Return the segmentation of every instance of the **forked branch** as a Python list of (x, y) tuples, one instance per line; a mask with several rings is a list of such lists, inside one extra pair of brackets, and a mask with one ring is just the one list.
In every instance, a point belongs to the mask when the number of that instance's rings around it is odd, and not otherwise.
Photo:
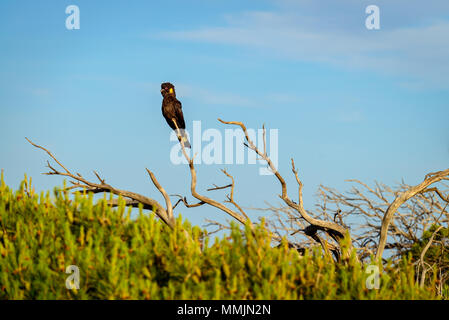
[[(160, 185), (152, 172), (147, 169), (148, 172), (152, 181), (164, 197), (167, 205), (167, 210), (155, 200), (133, 192), (118, 189), (108, 184), (94, 170), (94, 173), (99, 181), (99, 184), (86, 179), (79, 173), (74, 174), (63, 165), (50, 151), (43, 147), (34, 143), (26, 137), (26, 139), (29, 143), (35, 147), (45, 151), (64, 171), (63, 172), (59, 171), (55, 168), (47, 161), (47, 167), (51, 170), (46, 175), (54, 175), (65, 176), (73, 179), (72, 186), (67, 189), (74, 189), (79, 188), (94, 193), (99, 193), (104, 192), (113, 194), (127, 198), (126, 200), (127, 204), (134, 206), (142, 204), (144, 209), (147, 209), (152, 211), (171, 228), (174, 228), (175, 224), (171, 203), (169, 198), (164, 189)], [(110, 205), (116, 205), (115, 200)]]
[[(307, 211), (304, 208), (302, 198), (302, 191), (303, 185), (299, 178), (298, 173), (295, 167), (293, 159), (292, 160), (292, 170), (298, 184), (298, 203), (293, 202), (289, 197), (287, 191), (287, 186), (285, 181), (270, 158), (267, 154), (266, 150), (265, 137), (264, 140), (264, 148), (263, 152), (256, 146), (249, 136), (246, 126), (242, 122), (230, 121), (225, 121), (217, 119), (224, 124), (235, 125), (240, 127), (244, 133), (246, 141), (246, 146), (252, 150), (261, 158), (265, 161), (281, 185), (281, 191), (280, 198), (290, 207), (298, 212), (304, 220), (305, 220), (311, 225), (315, 226), (318, 230), (322, 230), (328, 233), (332, 238), (339, 239), (343, 238), (347, 231), (345, 228), (333, 222), (316, 219), (309, 215)], [(265, 134), (265, 127), (264, 132)]]
[[(191, 192), (192, 196), (201, 201), (197, 205), (207, 204), (217, 208), (223, 211), (244, 225), (248, 220), (247, 216), (240, 213), (229, 208), (223, 204), (213, 199), (203, 195), (199, 194), (196, 189), (197, 181), (197, 176), (196, 171), (194, 165), (194, 159), (189, 157), (186, 151), (184, 144), (180, 143), (182, 150), (183, 154), (189, 165), (190, 172), (191, 176)], [(182, 137), (181, 132), (177, 124), (175, 119), (172, 119), (175, 125), (176, 129), (176, 133), (179, 141), (182, 141)], [(181, 199), (185, 205), (188, 202), (182, 196)], [(215, 189), (221, 189), (220, 187)]]

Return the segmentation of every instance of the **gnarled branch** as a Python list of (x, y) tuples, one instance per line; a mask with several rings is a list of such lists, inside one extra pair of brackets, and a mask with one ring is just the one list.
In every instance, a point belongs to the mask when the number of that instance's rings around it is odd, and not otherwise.
[(50, 151), (43, 147), (34, 143), (26, 137), (26, 139), (29, 143), (35, 147), (44, 150), (65, 172), (59, 171), (55, 168), (47, 161), (47, 167), (51, 170), (46, 175), (53, 175), (66, 176), (76, 181), (72, 182), (73, 186), (68, 189), (83, 188), (90, 192), (97, 193), (105, 192), (110, 193), (127, 198), (129, 203), (134, 206), (138, 206), (139, 202), (146, 209), (152, 210), (155, 214), (171, 228), (174, 228), (175, 222), (173, 217), (172, 208), (169, 199), (164, 190), (160, 186), (153, 174), (149, 170), (148, 172), (153, 182), (165, 198), (167, 203), (167, 210), (155, 200), (133, 192), (118, 189), (108, 184), (94, 171), (94, 173), (99, 181), (99, 183), (95, 183), (86, 179), (79, 173), (74, 174), (63, 165)]
[(424, 191), (428, 187), (433, 184), (437, 182), (447, 178), (449, 175), (449, 169), (441, 171), (432, 173), (426, 175), (424, 181), (418, 185), (411, 187), (407, 190), (399, 194), (395, 199), (389, 206), (383, 218), (382, 222), (380, 235), (379, 242), (376, 254), (376, 258), (379, 259), (382, 257), (384, 249), (386, 244), (388, 231), (392, 219), (398, 208), (408, 200), (418, 194)]
[[(192, 196), (201, 201), (200, 203), (208, 204), (221, 210), (228, 214), (238, 221), (244, 224), (247, 222), (247, 218), (241, 214), (229, 208), (221, 203), (206, 196), (199, 194), (196, 189), (197, 180), (197, 176), (193, 161), (194, 159), (189, 157), (186, 151), (183, 143), (180, 143), (182, 150), (184, 156), (188, 162), (191, 175), (191, 192)], [(174, 123), (176, 128), (176, 133), (179, 141), (182, 137), (180, 131), (175, 119), (172, 119)], [(185, 203), (187, 201), (182, 201)]]
[[(335, 223), (314, 218), (308, 214), (308, 213), (304, 208), (302, 198), (302, 191), (303, 185), (298, 176), (298, 173), (295, 167), (293, 159), (292, 160), (292, 170), (298, 184), (298, 203), (293, 202), (289, 197), (287, 193), (287, 186), (285, 181), (266, 152), (265, 139), (264, 142), (264, 151), (262, 152), (253, 142), (250, 138), (246, 127), (242, 122), (230, 121), (225, 121), (218, 119), (221, 123), (226, 124), (239, 126), (243, 130), (246, 141), (245, 145), (256, 153), (259, 157), (265, 161), (278, 180), (281, 186), (281, 193), (280, 198), (290, 207), (298, 212), (304, 220), (305, 220), (311, 225), (320, 230), (322, 230), (329, 234), (333, 239), (338, 241), (344, 237), (347, 232), (346, 228)], [(327, 250), (327, 246), (323, 249)]]

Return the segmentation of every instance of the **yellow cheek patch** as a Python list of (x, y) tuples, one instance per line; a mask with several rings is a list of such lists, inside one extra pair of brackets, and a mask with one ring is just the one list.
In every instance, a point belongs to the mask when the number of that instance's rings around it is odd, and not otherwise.
[(170, 88), (169, 91), (170, 94), (174, 93), (174, 92), (173, 88)]

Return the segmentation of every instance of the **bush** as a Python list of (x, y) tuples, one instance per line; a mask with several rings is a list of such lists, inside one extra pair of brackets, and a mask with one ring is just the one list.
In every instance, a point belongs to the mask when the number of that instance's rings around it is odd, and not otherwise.
[[(415, 284), (413, 266), (407, 258), (398, 266), (387, 265), (382, 272), (379, 289), (368, 290), (365, 285), (368, 276), (363, 265), (354, 256), (343, 263), (335, 263), (319, 250), (309, 251), (303, 256), (286, 244), (273, 248), (268, 231), (259, 225), (254, 233), (247, 227), (242, 231), (234, 224), (229, 235), (210, 243), (204, 231), (178, 218), (174, 232), (152, 215), (146, 215), (141, 212), (135, 220), (130, 218), (131, 211), (122, 204), (114, 209), (110, 208), (104, 199), (94, 204), (92, 195), (77, 194), (71, 199), (68, 193), (55, 189), (53, 198), (49, 193), (37, 195), (32, 189), (28, 180), (23, 181), (18, 191), (14, 192), (4, 184), (2, 176), (0, 190), (0, 299), (432, 299), (437, 298), (432, 289), (432, 284), (422, 289)], [(78, 266), (80, 273), (80, 290), (67, 290), (65, 269), (70, 265)]]

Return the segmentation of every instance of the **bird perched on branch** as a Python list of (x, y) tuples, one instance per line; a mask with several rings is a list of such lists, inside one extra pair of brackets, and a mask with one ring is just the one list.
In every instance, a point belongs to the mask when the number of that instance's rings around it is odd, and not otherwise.
[(176, 131), (176, 125), (180, 129), (181, 141), (186, 148), (191, 148), (191, 146), (186, 135), (185, 130), (185, 123), (183, 115), (181, 102), (176, 98), (176, 94), (175, 89), (173, 84), (167, 82), (161, 84), (161, 93), (163, 97), (162, 106), (162, 113), (168, 124), (172, 129)]

